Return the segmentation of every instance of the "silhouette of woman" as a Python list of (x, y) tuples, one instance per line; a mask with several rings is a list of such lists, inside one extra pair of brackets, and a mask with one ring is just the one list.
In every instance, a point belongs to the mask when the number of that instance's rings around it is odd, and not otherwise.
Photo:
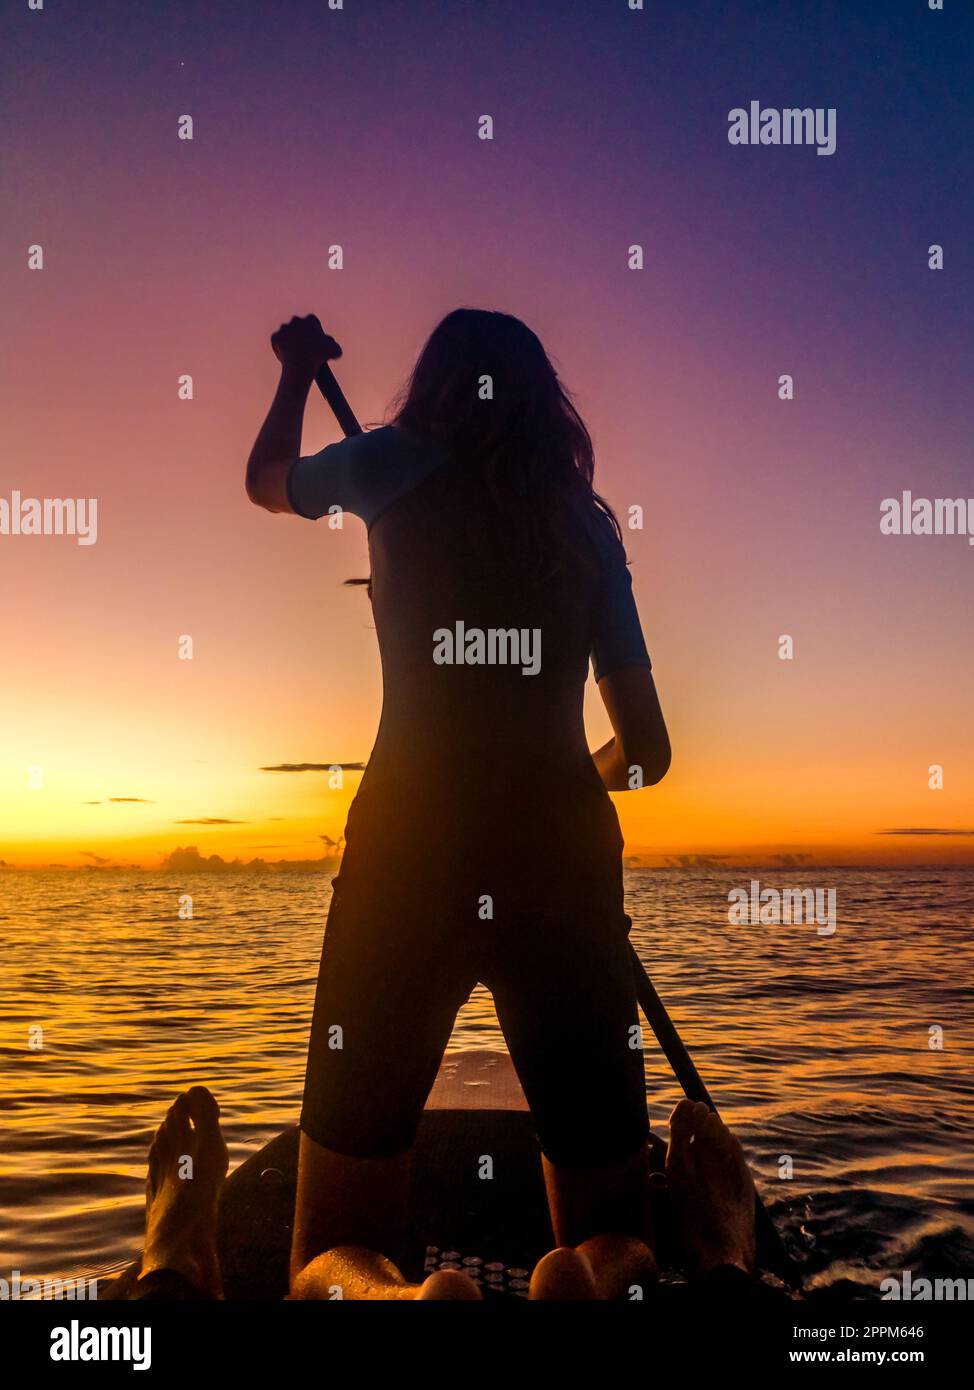
[[(315, 1004), (304, 1098), (291, 1293), (312, 1296), (339, 1282), (346, 1297), (416, 1297), (390, 1260), (405, 1217), (409, 1150), (458, 1010), (479, 980), (487, 985), (538, 1130), (555, 1235), (561, 1247), (589, 1244), (590, 1265), (643, 1259), (647, 1216), (647, 1120), (641, 1050), (632, 1046), (637, 1014), (622, 885), (622, 836), (608, 791), (655, 784), (669, 767), (669, 745), (634, 601), (618, 522), (594, 489), (591, 438), (534, 332), (508, 314), (460, 308), (442, 320), (423, 349), (390, 424), (300, 458), (303, 405), (330, 344), (316, 318), (291, 319), (270, 340), (282, 367), (281, 384), (247, 466), (247, 494), (265, 509), (316, 518), (337, 507), (361, 517), (368, 529), (374, 614), (385, 689), (379, 733), (346, 827), (347, 843), (328, 918)], [(590, 661), (615, 734), (605, 746), (590, 754), (583, 725), (583, 690)], [(459, 1273), (452, 1292), (470, 1296)]]

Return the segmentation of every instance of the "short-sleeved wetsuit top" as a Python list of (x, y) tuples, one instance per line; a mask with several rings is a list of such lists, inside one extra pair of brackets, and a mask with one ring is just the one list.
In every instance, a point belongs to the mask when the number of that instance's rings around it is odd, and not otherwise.
[(623, 667), (651, 665), (633, 598), (624, 551), (607, 520), (595, 514), (578, 537), (591, 551), (541, 584), (526, 585), (506, 560), (503, 528), (508, 522), (477, 498), (477, 484), (433, 444), (409, 436), (394, 426), (346, 439), (294, 464), (287, 485), (293, 511), (315, 519), (338, 507), (361, 518), (368, 528), (372, 570), (372, 602), (382, 663), (384, 696), (381, 724), (368, 771), (369, 784), (424, 770), (427, 775), (454, 767), (466, 777), (489, 766), (502, 770), (505, 761), (566, 773), (583, 765), (588, 778), (592, 770), (582, 722), (582, 694), (590, 657), (597, 680)]
[[(621, 838), (615, 811), (589, 753), (583, 722), (583, 692), (591, 659), (598, 679), (624, 667), (649, 665), (622, 546), (608, 520), (592, 509), (569, 513), (576, 532), (551, 569), (531, 581), (510, 561), (509, 517), (489, 502), (479, 477), (431, 443), (386, 426), (295, 461), (287, 482), (293, 511), (313, 519), (340, 509), (360, 517), (368, 527), (374, 618), (382, 664), (383, 706), (378, 735), (346, 828), (347, 844), (329, 916), (317, 994), (301, 1125), (324, 1147), (362, 1156), (396, 1153), (409, 1145), (457, 1010), (478, 978), (489, 985), (545, 1151), (565, 1164), (609, 1161), (638, 1145), (646, 1127), (641, 1055), (630, 1046), (635, 1004), (622, 891)], [(579, 1055), (565, 1074), (557, 1050), (577, 1038)], [(344, 1029), (341, 1049), (329, 1041), (336, 1023)]]

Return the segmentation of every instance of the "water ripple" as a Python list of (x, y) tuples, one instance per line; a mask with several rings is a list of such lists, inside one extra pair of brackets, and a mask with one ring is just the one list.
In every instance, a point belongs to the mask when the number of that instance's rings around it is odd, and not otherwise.
[[(931, 1278), (966, 1273), (974, 1258), (974, 1188), (968, 1175), (972, 1082), (971, 999), (974, 872), (832, 870), (828, 885), (837, 887), (838, 932), (826, 939), (808, 927), (733, 926), (727, 922), (727, 892), (738, 884), (719, 871), (631, 871), (626, 876), (634, 942), (713, 1094), (747, 1148), (762, 1190), (819, 1296), (876, 1295), (880, 1279), (908, 1267)], [(178, 882), (148, 874), (17, 874), (0, 875), (0, 911), (5, 941), (2, 982), (3, 1164), (0, 1179), (0, 1266), (40, 1275), (124, 1262), (140, 1236), (146, 1143), (176, 1090), (199, 1080), (211, 1085), (221, 1101), (233, 1163), (297, 1118), (317, 964), (330, 886), (315, 875), (201, 876)], [(503, 1047), (490, 995), (478, 986), (458, 1019), (450, 1047)], [(647, 1032), (647, 1089), (652, 1123), (660, 1129), (680, 1091)], [(180, 894), (193, 897), (194, 920), (178, 919)], [(765, 884), (792, 888), (793, 877), (766, 873)], [(943, 1028), (943, 1048), (931, 1048), (931, 1029)]]

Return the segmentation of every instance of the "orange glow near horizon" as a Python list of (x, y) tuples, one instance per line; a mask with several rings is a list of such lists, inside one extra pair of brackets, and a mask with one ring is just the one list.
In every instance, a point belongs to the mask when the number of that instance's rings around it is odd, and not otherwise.
[[(20, 787), (7, 783), (0, 813), (7, 828), (1, 860), (14, 867), (124, 865), (157, 868), (178, 845), (231, 860), (303, 861), (334, 857), (339, 840), (361, 773), (345, 771), (342, 788), (330, 788), (328, 773), (262, 771), (265, 744), (230, 720), (205, 746), (182, 745), (177, 706), (144, 727), (145, 709), (129, 724), (89, 724), (86, 741), (44, 761), (21, 762)], [(785, 763), (772, 745), (762, 758), (680, 754), (680, 713), (673, 719), (676, 754), (670, 776), (658, 787), (614, 797), (632, 861), (653, 867), (688, 855), (773, 863), (778, 855), (808, 855), (810, 862), (887, 865), (914, 863), (970, 864), (974, 858), (974, 839), (963, 834), (885, 835), (879, 831), (916, 829), (963, 830), (964, 804), (961, 795), (928, 790), (924, 767), (908, 788), (900, 764), (890, 762), (881, 778), (866, 755), (855, 761)], [(350, 761), (362, 744), (316, 747), (313, 711), (305, 711), (305, 737), (296, 727), (278, 762), (307, 761), (298, 751), (311, 747), (315, 762)], [(605, 733), (604, 717), (593, 711), (594, 742)], [(350, 717), (367, 737), (366, 710)], [(930, 804), (941, 807), (932, 823)]]

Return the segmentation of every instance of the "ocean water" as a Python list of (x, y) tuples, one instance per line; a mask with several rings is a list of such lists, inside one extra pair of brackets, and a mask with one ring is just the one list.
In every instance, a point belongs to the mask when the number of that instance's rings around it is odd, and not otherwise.
[[(974, 870), (816, 871), (801, 876), (756, 872), (763, 886), (835, 887), (838, 930), (821, 937), (813, 925), (730, 925), (727, 894), (751, 876), (724, 871), (627, 870), (634, 943), (721, 1110), (744, 1142), (763, 1194), (816, 1295), (877, 1296), (880, 1279), (907, 1269), (931, 1277), (966, 1277), (974, 1271), (974, 1028), (972, 1024)], [(69, 1274), (118, 1267), (139, 1248), (143, 1220), (145, 1155), (152, 1133), (178, 1089), (204, 1081), (219, 1098), (233, 1165), (297, 1117), (316, 970), (330, 888), (327, 874), (211, 873), (187, 879), (152, 873), (0, 873), (0, 1068), (0, 1277)], [(478, 988), (458, 1019), (450, 1047), (504, 1047), (489, 995)], [(647, 1029), (647, 1091), (653, 1127), (661, 1131), (679, 1090)], [(193, 920), (178, 919), (179, 897), (193, 895)]]

